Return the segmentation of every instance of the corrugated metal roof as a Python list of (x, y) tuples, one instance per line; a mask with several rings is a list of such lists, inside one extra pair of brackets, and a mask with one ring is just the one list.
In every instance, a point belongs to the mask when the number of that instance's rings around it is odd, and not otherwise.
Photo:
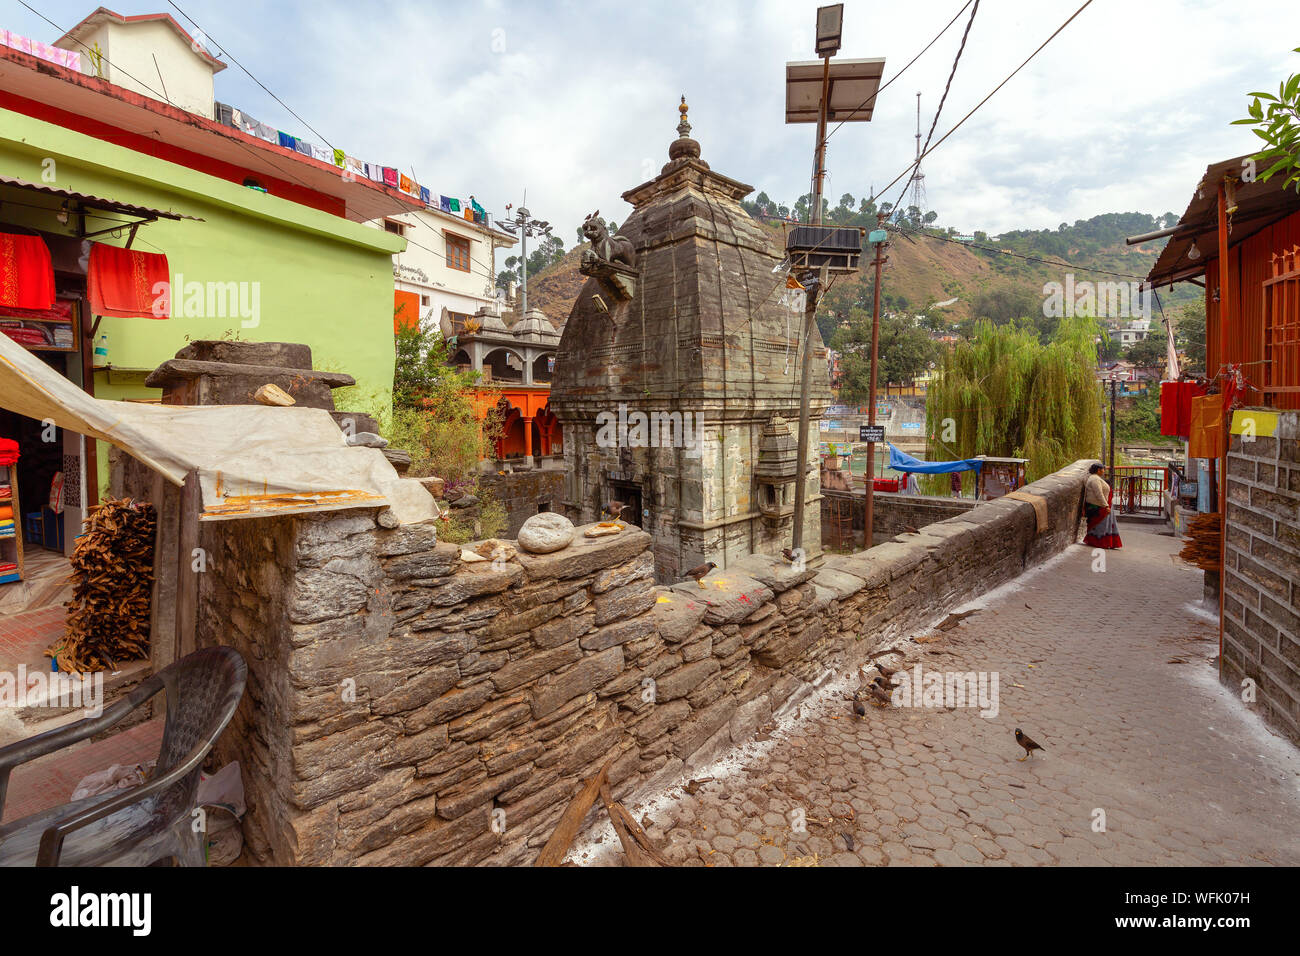
[[(1236, 211), (1231, 216), (1230, 246), (1235, 246), (1264, 228), (1300, 209), (1300, 194), (1283, 186), (1284, 176), (1275, 176), (1267, 182), (1242, 182), (1241, 177), (1249, 154), (1208, 166), (1173, 234), (1148, 275), (1148, 282), (1157, 287), (1201, 275), (1205, 272), (1207, 263), (1216, 259), (1218, 254), (1218, 186), (1226, 177), (1235, 180)], [(1188, 255), (1194, 242), (1200, 255), (1192, 259)]]
[(75, 200), (83, 205), (97, 210), (119, 212), (145, 218), (154, 218), (176, 220), (205, 221), (199, 217), (131, 204), (28, 181), (16, 177), (0, 176), (0, 185), (6, 185), (68, 199)]

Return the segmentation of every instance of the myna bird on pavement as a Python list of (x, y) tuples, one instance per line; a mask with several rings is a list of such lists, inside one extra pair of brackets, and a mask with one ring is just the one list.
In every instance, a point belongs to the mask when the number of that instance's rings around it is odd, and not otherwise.
[(795, 559), (793, 550), (790, 548), (783, 548), (781, 552), (782, 557), (789, 563), (794, 563)]
[(898, 669), (889, 667), (879, 662), (875, 662), (875, 666), (881, 676), (887, 680), (890, 680), (898, 671)]
[(1017, 760), (1023, 761), (1029, 758), (1032, 754), (1032, 750), (1042, 750), (1043, 748), (1036, 742), (1026, 735), (1019, 728), (1015, 728), (1015, 738), (1018, 744), (1026, 750), (1026, 756)]
[(625, 504), (617, 501), (611, 501), (606, 506), (604, 510), (616, 521), (618, 520), (622, 511), (625, 507)]
[(693, 568), (686, 572), (686, 577), (694, 579), (701, 588), (704, 588), (703, 580), (711, 571), (717, 567), (715, 562), (710, 561), (697, 567)]
[(891, 693), (898, 685), (894, 682), (886, 679), (880, 676), (876, 676), (872, 681), (873, 685), (878, 687), (887, 693)]
[(876, 703), (877, 706), (889, 706), (892, 702), (892, 697), (886, 690), (877, 684), (873, 683), (867, 686), (867, 691)]
[(867, 712), (864, 704), (855, 698), (852, 705), (854, 714), (860, 717), (865, 716)]

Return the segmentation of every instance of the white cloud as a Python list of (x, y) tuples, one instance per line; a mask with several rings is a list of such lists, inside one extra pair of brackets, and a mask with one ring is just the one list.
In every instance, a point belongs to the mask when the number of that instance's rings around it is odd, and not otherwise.
[[(403, 168), (440, 193), (475, 196), (495, 214), (523, 198), (571, 246), (581, 217), (595, 209), (620, 222), (629, 210), (618, 196), (660, 168), (677, 124), (677, 96), (687, 93), (695, 135), (712, 167), (789, 203), (808, 189), (814, 130), (783, 125), (783, 62), (809, 58), (815, 3), (674, 0), (645, 5), (608, 0), (539, 2), (292, 3), (274, 6), (226, 0), (189, 0), (182, 5), (205, 30), (328, 139), (351, 154)], [(1272, 8), (1265, 31), (1231, 0), (1097, 0), (925, 163), (928, 197), (944, 223), (992, 232), (1044, 227), (1112, 211), (1181, 212), (1205, 165), (1253, 149), (1254, 137), (1228, 122), (1244, 114), (1246, 95), (1300, 69), (1300, 7)], [(907, 168), (915, 147), (915, 92), (921, 89), (923, 133), (927, 130), (965, 26), (966, 14), (881, 98), (872, 123), (847, 124), (830, 139), (828, 197), (863, 196)], [(1000, 3), (982, 2), (935, 136), (941, 136), (1078, 7), (1076, 0)], [(922, 0), (892, 5), (851, 1), (846, 6), (843, 56), (885, 56), (891, 77), (958, 11), (961, 0)], [(233, 65), (217, 77), (218, 98), (310, 140), (313, 135)], [(63, 27), (90, 12), (87, 3), (57, 0), (42, 9)], [(50, 40), (48, 25), (16, 6), (8, 26)], [(153, 12), (167, 5), (150, 0), (120, 13)]]

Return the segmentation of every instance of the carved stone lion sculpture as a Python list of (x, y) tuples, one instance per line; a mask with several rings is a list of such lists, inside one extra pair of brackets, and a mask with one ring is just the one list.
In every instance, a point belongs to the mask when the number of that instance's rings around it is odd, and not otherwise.
[(593, 244), (589, 254), (595, 259), (611, 263), (619, 263), (629, 268), (635, 268), (635, 252), (630, 240), (620, 235), (611, 236), (606, 225), (599, 217), (599, 209), (585, 219), (582, 228), (583, 235)]

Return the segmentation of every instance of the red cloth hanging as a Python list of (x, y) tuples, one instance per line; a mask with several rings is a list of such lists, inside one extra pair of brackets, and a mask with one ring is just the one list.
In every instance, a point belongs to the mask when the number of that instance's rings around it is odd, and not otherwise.
[(1192, 426), (1192, 399), (1205, 394), (1206, 388), (1205, 384), (1194, 382), (1165, 382), (1161, 384), (1160, 399), (1161, 423), (1161, 435), (1184, 438), (1189, 438)]
[(0, 233), (0, 306), (40, 310), (49, 309), (55, 304), (55, 288), (53, 268), (48, 248), (40, 236)]
[(95, 243), (91, 248), (87, 273), (87, 293), (93, 314), (104, 316), (167, 319), (170, 314), (170, 276), (167, 258), (164, 254), (150, 253)]

